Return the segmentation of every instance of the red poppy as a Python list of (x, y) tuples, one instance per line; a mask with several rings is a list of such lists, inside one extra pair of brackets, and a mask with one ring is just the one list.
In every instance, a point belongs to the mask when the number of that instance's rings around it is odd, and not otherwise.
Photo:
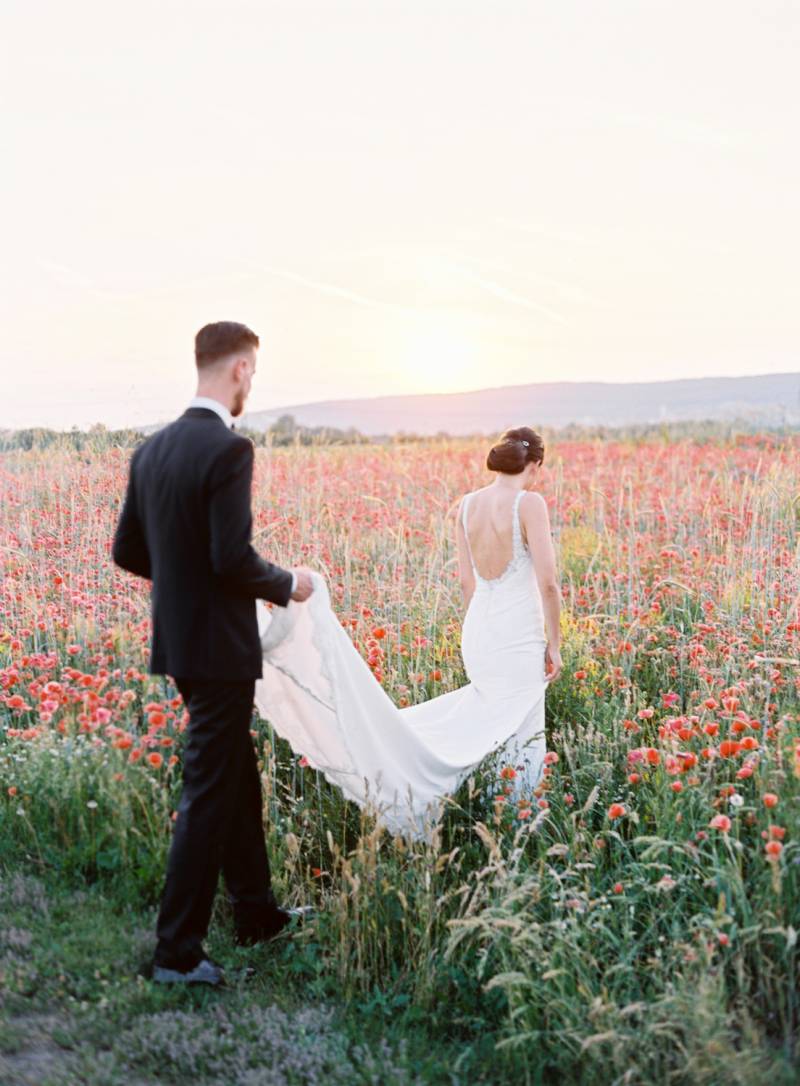
[(719, 752), (722, 757), (730, 757), (736, 755), (741, 748), (741, 744), (734, 740), (723, 740), (719, 746)]

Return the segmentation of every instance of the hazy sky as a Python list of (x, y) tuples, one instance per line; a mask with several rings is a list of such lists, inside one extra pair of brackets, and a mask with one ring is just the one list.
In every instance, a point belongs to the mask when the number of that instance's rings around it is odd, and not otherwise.
[(800, 2), (721, 0), (397, 0), (230, 0), (42, 1), (9, 0), (0, 27), (2, 241), (0, 247), (3, 391), (0, 426), (151, 422), (177, 413), (193, 390), (192, 335), (209, 319), (243, 319), (264, 343), (250, 408), (388, 392), (443, 391), (562, 379), (640, 379), (799, 370)]

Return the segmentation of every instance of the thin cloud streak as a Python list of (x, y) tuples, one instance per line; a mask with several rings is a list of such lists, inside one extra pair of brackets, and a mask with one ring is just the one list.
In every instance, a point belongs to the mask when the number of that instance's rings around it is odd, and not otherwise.
[(258, 271), (281, 278), (340, 299), (365, 307), (407, 314), (416, 312), (415, 308), (374, 299), (348, 289), (332, 284), (315, 280), (290, 270), (271, 266), (259, 265), (252, 265)]
[[(532, 271), (526, 267), (522, 273), (526, 279), (534, 281), (538, 285), (552, 288), (560, 292), (564, 297), (577, 302), (587, 302), (598, 307), (603, 307), (607, 304), (586, 292), (582, 287), (566, 283)], [(510, 275), (515, 275), (519, 272), (510, 263), (493, 260), (488, 260), (464, 254), (460, 259), (490, 271), (498, 271)]]
[(87, 290), (92, 291), (96, 289), (93, 281), (82, 272), (74, 268), (40, 256), (37, 261), (38, 266), (44, 271), (59, 285), (72, 289)]
[(700, 123), (693, 119), (651, 113), (645, 114), (629, 110), (619, 110), (608, 107), (604, 114), (612, 121), (621, 126), (630, 126), (657, 135), (667, 135), (690, 143), (733, 150), (754, 151), (754, 133), (740, 129), (726, 128)]
[(532, 301), (493, 281), (477, 275), (468, 270), (454, 265), (453, 270), (470, 282), (497, 298), (510, 304), (519, 306), (541, 314), (560, 324), (568, 324), (567, 318), (548, 307)]

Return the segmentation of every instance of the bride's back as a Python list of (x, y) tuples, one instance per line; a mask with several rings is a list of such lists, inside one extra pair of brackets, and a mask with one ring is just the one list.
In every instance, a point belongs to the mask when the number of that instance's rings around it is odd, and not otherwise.
[[(466, 503), (465, 530), (473, 563), (480, 577), (486, 580), (492, 580), (502, 575), (514, 557), (513, 524), (519, 490), (490, 485), (466, 496), (462, 501)], [(524, 542), (524, 530), (521, 525), (522, 537)]]

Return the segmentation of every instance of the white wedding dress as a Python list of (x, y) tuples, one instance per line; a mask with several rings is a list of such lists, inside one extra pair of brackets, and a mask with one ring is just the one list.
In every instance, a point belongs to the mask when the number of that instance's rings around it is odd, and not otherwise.
[[(316, 574), (313, 594), (306, 603), (271, 610), (258, 601), (259, 626), (264, 654), (263, 678), (256, 684), (255, 704), (259, 712), (290, 745), (350, 799), (371, 810), (392, 833), (425, 838), (441, 815), (441, 802), (492, 752), (503, 747), (502, 763), (518, 767), (514, 786), (528, 795), (540, 778), (544, 759), (545, 637), (541, 596), (529, 552), (523, 541), (519, 519), (520, 492), (513, 506), (512, 557), (502, 575), (488, 581), (479, 575), (469, 552), (476, 583), (462, 629), (462, 654), (469, 684), (416, 706), (398, 709), (378, 683), (334, 613), (324, 579)], [(471, 494), (461, 503), (466, 540)]]

